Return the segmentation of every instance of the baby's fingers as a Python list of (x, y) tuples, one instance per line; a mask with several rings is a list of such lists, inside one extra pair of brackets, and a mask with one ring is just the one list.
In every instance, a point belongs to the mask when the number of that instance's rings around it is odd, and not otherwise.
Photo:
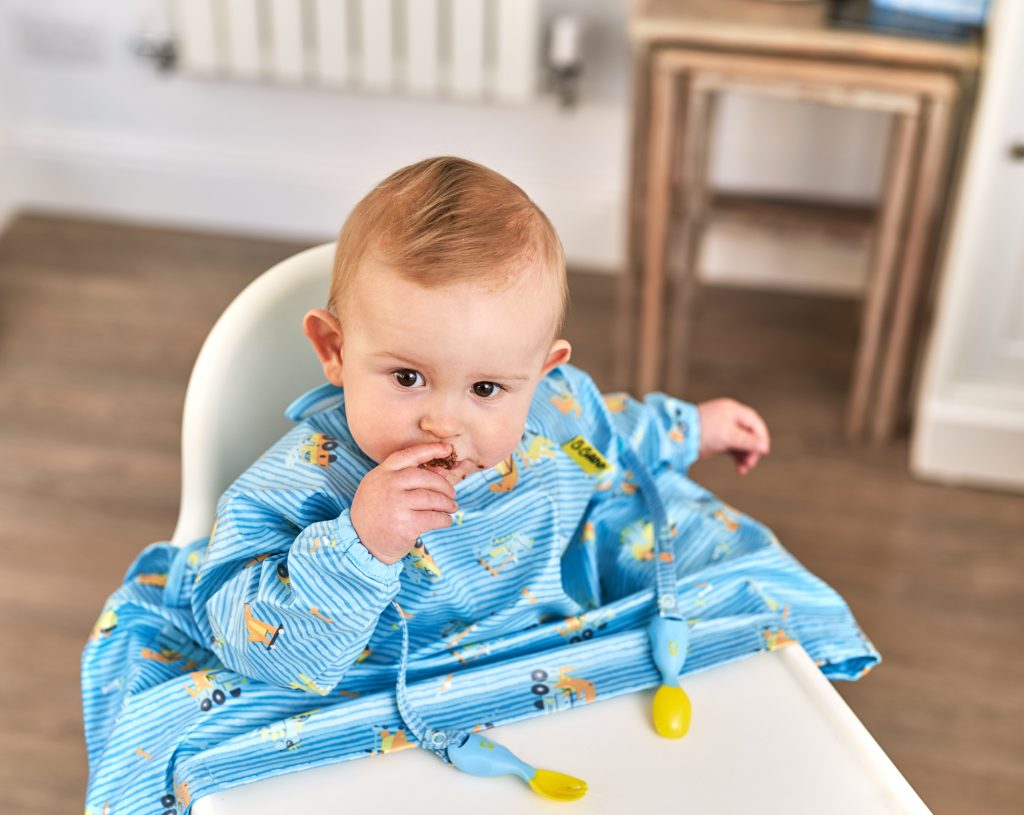
[(749, 407), (744, 405), (737, 416), (737, 420), (740, 426), (754, 435), (758, 442), (759, 452), (766, 455), (770, 450), (770, 435), (766, 424), (762, 418), (756, 411)]
[(726, 431), (724, 448), (732, 452), (755, 452), (761, 454), (766, 451), (764, 442), (755, 432), (737, 423), (729, 425)]
[(442, 442), (433, 442), (416, 445), (394, 452), (383, 461), (380, 465), (395, 471), (419, 466), (435, 459), (446, 459), (454, 450), (453, 445)]
[(755, 468), (761, 457), (759, 453), (752, 451), (733, 451), (732, 454), (736, 463), (736, 469), (739, 475), (745, 475)]
[(406, 491), (409, 509), (420, 511), (426, 510), (447, 513), (457, 512), (458, 507), (456, 502), (446, 495), (431, 489), (420, 488)]
[(403, 470), (395, 474), (395, 483), (405, 490), (425, 489), (444, 494), (451, 498), (455, 498), (455, 490), (443, 476), (427, 468), (416, 467)]
[(450, 527), (453, 522), (452, 516), (443, 512), (425, 510), (415, 512), (416, 522), (420, 534), (430, 531)]

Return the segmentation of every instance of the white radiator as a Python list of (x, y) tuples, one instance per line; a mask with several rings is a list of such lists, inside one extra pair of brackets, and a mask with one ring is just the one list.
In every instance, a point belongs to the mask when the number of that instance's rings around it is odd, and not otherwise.
[(189, 73), (203, 76), (348, 88), (373, 92), (518, 102), (529, 100), (537, 93), (541, 36), (538, 0), (171, 0), (181, 68)]

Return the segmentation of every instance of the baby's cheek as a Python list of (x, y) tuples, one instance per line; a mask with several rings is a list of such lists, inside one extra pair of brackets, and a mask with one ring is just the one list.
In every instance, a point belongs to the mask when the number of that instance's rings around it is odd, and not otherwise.
[(481, 447), (481, 459), (487, 459), (480, 462), (486, 467), (495, 466), (508, 458), (520, 443), (525, 429), (525, 416), (520, 420), (515, 417), (512, 421), (507, 420), (490, 428)]
[(353, 410), (349, 407), (348, 414), (349, 429), (354, 440), (362, 452), (378, 464), (385, 460), (396, 449), (393, 428), (388, 423), (380, 421), (380, 412), (365, 412), (359, 409)]

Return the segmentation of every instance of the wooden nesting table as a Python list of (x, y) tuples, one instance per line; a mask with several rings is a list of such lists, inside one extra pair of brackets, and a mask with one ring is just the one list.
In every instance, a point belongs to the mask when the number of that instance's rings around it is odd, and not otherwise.
[[(846, 425), (850, 437), (890, 438), (904, 404), (912, 367), (913, 341), (936, 250), (956, 145), (964, 123), (961, 113), (980, 62), (978, 43), (948, 43), (833, 28), (828, 21), (827, 2), (771, 3), (760, 0), (635, 0), (630, 26), (634, 55), (633, 156), (627, 270), (620, 295), (622, 315), (619, 377), (641, 394), (657, 388), (680, 394), (686, 377), (690, 312), (697, 283), (696, 266), (702, 233), (717, 204), (705, 180), (709, 134), (716, 95), (728, 91), (883, 112), (892, 116), (885, 176), (871, 231), (871, 253), (860, 334), (848, 402)], [(813, 224), (816, 209), (804, 206), (803, 211)], [(837, 207), (822, 207), (832, 218)]]

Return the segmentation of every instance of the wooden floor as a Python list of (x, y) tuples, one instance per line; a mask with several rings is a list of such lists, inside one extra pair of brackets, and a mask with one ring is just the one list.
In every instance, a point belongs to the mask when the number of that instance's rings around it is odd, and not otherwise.
[[(11, 815), (80, 811), (86, 776), (77, 677), (79, 651), (102, 604), (142, 545), (171, 535), (178, 503), (180, 416), (187, 377), (200, 344), (222, 308), (256, 274), (302, 247), (296, 244), (29, 216), (16, 220), (0, 239), (0, 608), (9, 622), (0, 674), (0, 809)], [(697, 464), (693, 476), (732, 503), (770, 525), (795, 555), (842, 593), (884, 657), (883, 664), (859, 683), (838, 686), (853, 708), (936, 815), (1024, 812), (1024, 498), (915, 483), (906, 473), (906, 442), (874, 450), (850, 447), (841, 434), (841, 414), (856, 335), (857, 306), (849, 301), (708, 289), (698, 305), (691, 401), (728, 394), (757, 406), (773, 431), (773, 453), (753, 474), (740, 480), (724, 460)], [(609, 277), (580, 274), (571, 277), (574, 304), (567, 333), (577, 349), (574, 361), (610, 387), (613, 284)]]

